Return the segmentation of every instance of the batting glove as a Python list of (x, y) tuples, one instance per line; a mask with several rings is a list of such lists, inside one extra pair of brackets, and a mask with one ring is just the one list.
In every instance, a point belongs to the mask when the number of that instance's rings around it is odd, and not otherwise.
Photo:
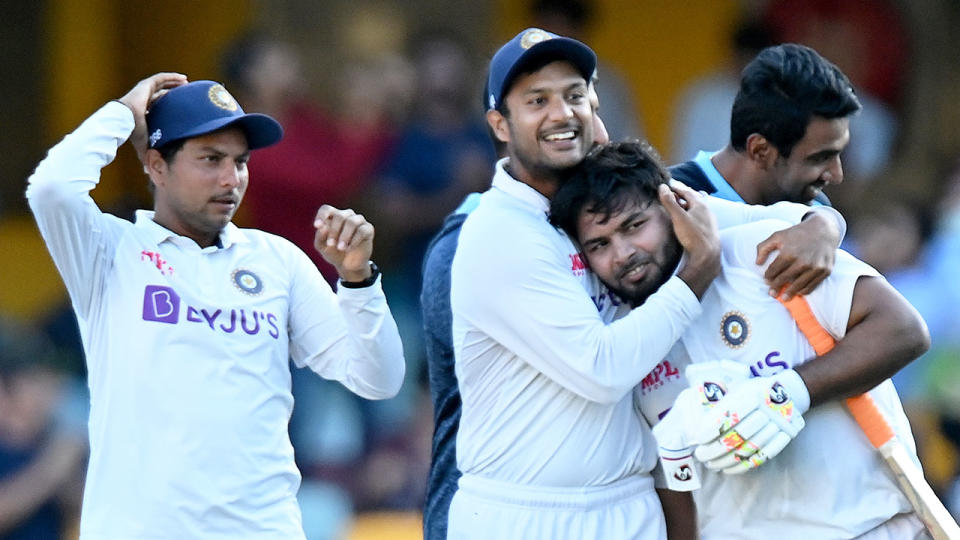
[(696, 446), (693, 442), (693, 434), (690, 428), (699, 424), (707, 410), (711, 409), (726, 393), (731, 384), (745, 380), (750, 376), (749, 367), (730, 361), (716, 361), (689, 365), (684, 374), (691, 385), (680, 392), (666, 416), (651, 429), (658, 443), (658, 451), (660, 459), (659, 468), (658, 487), (665, 487), (674, 491), (691, 491), (701, 487), (700, 475), (693, 456)]
[(694, 453), (695, 457), (708, 468), (728, 474), (739, 474), (758, 467), (781, 452), (805, 425), (802, 415), (809, 409), (809, 394), (800, 376), (793, 370), (787, 370), (773, 376), (749, 379), (735, 384), (697, 426), (695, 440), (699, 443)]

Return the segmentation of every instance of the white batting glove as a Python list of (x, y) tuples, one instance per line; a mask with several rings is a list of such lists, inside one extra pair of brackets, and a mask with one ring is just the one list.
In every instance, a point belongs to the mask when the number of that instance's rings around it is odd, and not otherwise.
[(695, 457), (708, 468), (728, 474), (739, 474), (760, 466), (781, 452), (805, 425), (802, 415), (809, 409), (809, 394), (800, 376), (793, 370), (787, 370), (773, 376), (754, 378), (734, 384), (729, 391), (707, 414), (695, 429), (697, 433), (694, 438), (699, 444), (694, 453)]
[(726, 393), (731, 384), (747, 379), (750, 375), (749, 367), (729, 361), (716, 361), (689, 365), (685, 371), (685, 375), (690, 385), (679, 393), (667, 415), (651, 429), (657, 441), (660, 463), (661, 485), (674, 491), (691, 491), (701, 487), (700, 473), (692, 455), (696, 447), (690, 427), (699, 425), (706, 411), (712, 408)]
[(665, 487), (673, 491), (692, 491), (701, 487), (701, 482), (693, 456), (695, 448), (688, 435), (688, 426), (696, 424), (702, 409), (700, 398), (695, 390), (688, 387), (681, 391), (676, 398), (669, 412), (651, 430), (658, 443), (659, 467), (662, 478), (658, 479), (660, 483), (657, 487)]

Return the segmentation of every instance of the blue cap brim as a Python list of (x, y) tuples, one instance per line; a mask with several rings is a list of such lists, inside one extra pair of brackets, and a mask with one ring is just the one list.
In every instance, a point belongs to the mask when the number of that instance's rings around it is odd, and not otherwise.
[(199, 136), (233, 126), (242, 128), (246, 135), (248, 146), (251, 150), (270, 146), (280, 141), (283, 136), (283, 130), (279, 123), (269, 116), (258, 113), (247, 113), (241, 116), (217, 118), (196, 126), (189, 130), (178, 135), (177, 140)]

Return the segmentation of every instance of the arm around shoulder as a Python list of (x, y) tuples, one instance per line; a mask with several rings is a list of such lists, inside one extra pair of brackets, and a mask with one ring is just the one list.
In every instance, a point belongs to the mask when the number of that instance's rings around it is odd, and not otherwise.
[(829, 400), (846, 398), (866, 392), (927, 351), (930, 346), (930, 337), (925, 322), (913, 306), (883, 278), (878, 276), (861, 276), (855, 286), (846, 334), (831, 351), (796, 368), (810, 394), (811, 407)]

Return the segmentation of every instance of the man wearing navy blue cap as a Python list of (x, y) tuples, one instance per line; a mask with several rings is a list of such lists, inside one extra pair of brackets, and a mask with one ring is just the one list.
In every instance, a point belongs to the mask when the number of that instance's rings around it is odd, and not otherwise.
[[(380, 286), (379, 273), (371, 261), (373, 226), (351, 211), (322, 206), (315, 217), (315, 246), (337, 269), (342, 280), (335, 294), (305, 254), (285, 239), (256, 230), (238, 228), (230, 222), (248, 185), (247, 163), (251, 150), (275, 143), (283, 136), (281, 126), (269, 116), (246, 113), (222, 85), (208, 80), (188, 83), (184, 75), (162, 72), (141, 81), (123, 97), (105, 105), (51, 150), (30, 178), (26, 197), (68, 291), (81, 328), (89, 375), (91, 453), (79, 533), (84, 540), (179, 538), (232, 539), (304, 539), (296, 496), (300, 481), (286, 429), (293, 406), (288, 358), (371, 399), (389, 398), (398, 392), (405, 369), (399, 335)], [(127, 137), (135, 147), (154, 190), (154, 211), (138, 210), (135, 224), (101, 212), (88, 193)]]
[[(505, 156), (497, 165), (492, 188), (483, 195), (457, 237), (456, 224), (444, 231), (424, 262), (424, 319), (453, 326), (428, 336), (431, 380), (445, 386), (431, 390), (440, 405), (424, 529), (430, 539), (448, 537), (662, 538), (668, 529), (673, 539), (694, 536), (691, 501), (662, 492), (663, 506), (654, 494), (650, 472), (657, 458), (648, 426), (636, 415), (628, 393), (661, 359), (699, 309), (698, 299), (716, 271), (716, 231), (705, 205), (715, 213), (721, 226), (783, 214), (796, 224), (808, 211), (805, 207), (751, 208), (700, 197), (680, 186), (673, 188), (687, 203), (681, 208), (669, 192), (663, 194), (665, 206), (671, 209), (674, 229), (692, 255), (646, 306), (630, 312), (590, 273), (570, 239), (546, 223), (549, 201), (570, 169), (580, 162), (599, 135), (590, 85), (597, 58), (585, 44), (538, 29), (527, 29), (503, 46), (492, 58), (484, 97), (488, 123)], [(450, 441), (455, 435), (457, 468), (449, 466)], [(451, 352), (455, 359), (455, 379), (448, 374)], [(451, 256), (449, 296), (444, 286)], [(446, 295), (453, 315), (444, 318)], [(457, 401), (462, 397), (461, 417), (456, 419)]]
[(702, 203), (689, 192), (689, 207), (681, 208), (670, 195), (676, 230), (692, 253), (679, 273), (644, 306), (610, 322), (625, 311), (586, 268), (573, 241), (546, 221), (549, 202), (568, 170), (579, 163), (594, 144), (594, 116), (589, 85), (597, 60), (584, 43), (530, 28), (503, 46), (491, 60), (486, 99), (488, 124), (508, 156), (498, 162), (492, 185), (462, 226), (451, 270), (452, 341), (462, 406), (456, 446), (458, 468), (463, 473), (451, 503), (447, 522), (449, 538), (666, 538), (666, 521), (650, 472), (657, 461), (656, 446), (649, 428), (635, 410), (630, 391), (661, 359), (699, 309), (698, 296), (714, 276), (719, 264), (715, 226)]

